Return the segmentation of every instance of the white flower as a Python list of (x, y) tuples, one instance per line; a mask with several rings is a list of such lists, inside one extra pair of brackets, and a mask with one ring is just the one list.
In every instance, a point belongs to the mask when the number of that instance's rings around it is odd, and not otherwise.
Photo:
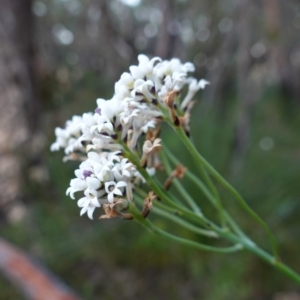
[(151, 89), (154, 85), (152, 81), (150, 80), (144, 81), (146, 80), (141, 79), (137, 79), (134, 84), (134, 88), (131, 93), (131, 96), (135, 99), (133, 100), (139, 101), (143, 100), (145, 98), (150, 102), (152, 102), (152, 100), (154, 97), (150, 92)]
[(71, 199), (74, 199), (74, 193), (79, 191), (83, 191), (88, 188), (96, 190), (100, 188), (102, 185), (99, 179), (95, 176), (93, 168), (93, 162), (90, 160), (85, 160), (75, 172), (75, 174), (77, 178), (71, 180), (70, 185), (70, 186), (67, 190), (67, 195), (70, 194)]
[(77, 178), (70, 180), (70, 186), (67, 190), (66, 193), (67, 195), (70, 194), (70, 197), (73, 199), (75, 199), (74, 194), (76, 192), (85, 190), (87, 188), (87, 184), (85, 180), (82, 180), (78, 178)]
[(193, 98), (196, 93), (199, 89), (204, 89), (207, 84), (208, 86), (209, 82), (203, 79), (201, 79), (198, 83), (197, 80), (193, 78), (189, 78), (188, 80), (190, 81), (189, 86), (188, 92), (185, 97), (181, 104), (181, 109), (184, 110)]
[[(92, 219), (93, 219), (93, 213), (96, 207), (100, 207), (101, 206), (100, 204), (99, 197), (100, 197), (105, 193), (104, 190), (98, 192), (93, 189), (89, 188), (87, 188), (84, 193), (85, 197), (82, 198), (78, 200), (78, 206), (82, 208), (80, 214), (81, 216), (85, 213), (87, 212), (89, 218)], [(103, 201), (102, 199), (102, 203), (103, 205)]]
[(97, 124), (97, 120), (98, 114), (86, 113), (82, 115), (82, 121), (80, 125), (82, 134), (79, 138), (77, 144), (81, 146), (84, 141), (86, 143), (91, 141), (93, 137), (93, 135), (90, 131), (90, 129), (93, 125)]
[(68, 154), (72, 152), (77, 148), (82, 148), (80, 144), (78, 147), (77, 140), (81, 134), (80, 126), (82, 119), (80, 116), (73, 116), (72, 120), (68, 120), (66, 123), (65, 129), (60, 128), (56, 128), (55, 130), (56, 140), (51, 146), (51, 151), (56, 151), (62, 148), (65, 148), (65, 153)]
[(96, 207), (90, 203), (90, 199), (87, 197), (82, 197), (78, 202), (78, 207), (80, 207), (82, 208), (80, 212), (80, 216), (81, 216), (87, 212), (89, 218), (92, 219), (93, 219), (93, 213)]
[(120, 115), (121, 124), (123, 125), (130, 124), (132, 120), (134, 117), (138, 117), (138, 112), (140, 112), (140, 110), (139, 109), (135, 109), (131, 111), (127, 109), (127, 110), (122, 112)]
[(123, 149), (123, 148), (120, 144), (116, 144), (114, 140), (109, 136), (105, 136), (103, 135), (100, 137), (96, 137), (92, 139), (92, 144), (87, 145), (86, 150), (87, 152), (91, 150), (92, 149), (104, 151), (102, 150), (109, 150), (114, 151)]
[(131, 74), (126, 72), (122, 74), (120, 79), (115, 85), (115, 95), (117, 99), (122, 100), (130, 95), (130, 91), (133, 89), (134, 85), (134, 80)]
[(156, 121), (154, 119), (150, 119), (149, 121), (145, 123), (146, 124), (141, 127), (142, 132), (146, 133), (148, 132), (150, 128), (155, 128), (156, 126)]
[(195, 71), (195, 67), (193, 63), (189, 62), (185, 63), (182, 67), (182, 70), (187, 73), (188, 72), (193, 72)]
[(162, 61), (161, 58), (157, 57), (155, 57), (150, 60), (146, 55), (140, 54), (138, 57), (139, 64), (139, 68), (142, 69), (145, 74), (146, 78), (149, 79), (149, 77), (153, 77), (152, 76), (154, 65), (157, 61), (158, 62)]
[(92, 134), (96, 130), (100, 133), (106, 133), (110, 135), (111, 135), (115, 134), (114, 130), (113, 125), (107, 117), (102, 115), (97, 118), (97, 124), (90, 127), (90, 131)]
[(141, 79), (150, 77), (154, 67), (154, 63), (162, 60), (158, 57), (155, 57), (150, 60), (149, 59), (146, 55), (139, 55), (138, 57), (139, 65), (137, 66), (132, 66), (129, 68), (132, 76), (135, 80), (137, 79)]
[(137, 66), (132, 66), (129, 68), (132, 76), (135, 80), (137, 79), (141, 79), (145, 77), (145, 70), (142, 69)]
[(97, 101), (98, 108), (96, 109), (96, 113), (100, 114), (99, 115), (107, 117), (110, 121), (111, 120), (121, 112), (123, 108), (122, 101), (120, 101), (116, 98), (112, 98), (111, 100), (107, 100), (99, 98)]
[(56, 140), (57, 141), (53, 143), (50, 148), (52, 152), (53, 151), (57, 151), (61, 148), (65, 148), (67, 146), (67, 142), (68, 136), (66, 130), (62, 129), (58, 127), (55, 130)]
[(204, 79), (201, 79), (198, 83), (198, 85), (200, 89), (204, 89), (206, 85), (210, 84), (210, 82)]
[(98, 179), (104, 182), (105, 181), (113, 180), (113, 175), (111, 171), (111, 170), (113, 166), (113, 162), (107, 161), (108, 162), (103, 162), (105, 163), (95, 165), (95, 172)]
[(105, 183), (105, 189), (108, 195), (107, 198), (110, 203), (113, 203), (114, 198), (114, 194), (117, 195), (121, 196), (123, 195), (121, 189), (127, 185), (127, 183), (123, 181), (118, 181), (120, 182), (116, 183), (114, 181), (110, 181)]
[(87, 185), (89, 188), (97, 190), (101, 185), (101, 183), (99, 179), (91, 177), (87, 177), (86, 180)]
[(93, 172), (93, 164), (88, 159), (80, 164), (79, 169), (75, 170), (75, 174), (77, 178), (84, 180), (89, 176), (92, 176)]
[(119, 164), (118, 162), (112, 169), (114, 177), (115, 177), (117, 181), (128, 180), (131, 176), (130, 170), (132, 169), (133, 165), (132, 163), (128, 162), (128, 159), (124, 159), (124, 157)]
[(115, 161), (120, 162), (120, 157), (117, 155), (120, 155), (121, 151), (116, 151), (112, 152), (105, 152), (104, 151), (103, 156), (106, 156), (109, 161)]
[(129, 90), (133, 88), (134, 82), (134, 80), (131, 74), (126, 72), (124, 72), (121, 76), (120, 80), (117, 83), (121, 85), (125, 85)]

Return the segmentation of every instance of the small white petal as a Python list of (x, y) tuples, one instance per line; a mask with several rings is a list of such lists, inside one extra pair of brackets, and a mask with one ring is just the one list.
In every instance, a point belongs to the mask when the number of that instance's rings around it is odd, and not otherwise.
[(198, 84), (198, 85), (200, 89), (204, 89), (206, 85), (209, 85), (211, 83), (204, 79), (201, 79)]
[(95, 126), (91, 126), (90, 129), (90, 133), (93, 133), (98, 127), (98, 125), (93, 125)]
[(96, 198), (91, 198), (91, 201), (90, 201), (92, 205), (94, 205), (96, 207), (100, 207), (100, 203), (99, 203), (97, 198), (95, 197)]
[(77, 203), (79, 207), (83, 207), (87, 199), (86, 197), (82, 197), (84, 198), (79, 199)]
[(127, 183), (123, 181), (119, 181), (116, 185), (116, 189), (117, 188), (123, 187), (127, 185)]
[(123, 170), (123, 175), (127, 177), (130, 177), (130, 172), (127, 170)]
[(79, 179), (83, 178), (82, 170), (78, 169), (76, 170), (74, 171), (76, 172), (74, 172), (77, 178), (81, 178)]
[(110, 193), (109, 193), (107, 197), (109, 202), (112, 203), (113, 203), (114, 197), (112, 192)]
[(89, 218), (92, 219), (93, 219), (93, 213), (95, 209), (95, 207), (91, 207), (91, 205), (88, 209), (88, 212), (87, 213)]
[(80, 216), (82, 216), (85, 212), (86, 214), (87, 208), (88, 207), (83, 207), (80, 212)]
[(144, 75), (140, 68), (137, 66), (132, 66), (129, 68), (133, 78), (135, 79), (139, 79), (144, 77)]
[(111, 192), (114, 194), (122, 196), (123, 195), (121, 191), (117, 188), (113, 188), (115, 189)]
[(86, 180), (88, 187), (89, 187), (96, 190), (97, 189), (99, 188), (101, 184), (99, 180), (97, 178), (87, 177)]

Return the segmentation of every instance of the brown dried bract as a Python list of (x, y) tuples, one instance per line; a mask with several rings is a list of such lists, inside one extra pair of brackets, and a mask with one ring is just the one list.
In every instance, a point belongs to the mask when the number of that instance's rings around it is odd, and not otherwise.
[(175, 177), (176, 177), (180, 179), (182, 179), (184, 176), (184, 174), (187, 170), (187, 168), (181, 164), (178, 164), (178, 165), (174, 171), (173, 170), (174, 176)]
[(174, 102), (176, 98), (179, 93), (179, 91), (175, 90), (172, 91), (167, 93), (164, 98), (163, 100), (165, 104), (169, 107), (173, 107)]
[(155, 192), (151, 191), (147, 194), (149, 195), (144, 199), (144, 204), (143, 209), (141, 214), (145, 219), (148, 215), (153, 206), (153, 200), (154, 200), (158, 197), (153, 193)]
[(126, 201), (123, 199), (118, 199), (113, 203), (107, 204), (103, 204), (103, 207), (105, 214), (100, 216), (99, 219), (108, 219), (117, 217), (121, 217), (123, 219), (129, 220), (133, 219), (133, 216), (131, 214), (127, 213), (123, 213), (114, 208), (119, 204), (124, 204)]
[(148, 130), (148, 131), (146, 135), (146, 140), (150, 140), (152, 142), (159, 137), (161, 130), (161, 120), (156, 119), (158, 120), (155, 122), (157, 122), (156, 127), (157, 128), (153, 129)]
[(148, 161), (152, 158), (153, 154), (154, 154), (161, 150), (162, 147), (160, 143), (161, 141), (162, 140), (158, 138), (153, 141), (153, 144), (150, 140), (146, 140), (144, 143), (143, 148), (143, 155), (140, 161), (140, 165), (143, 167), (147, 166), (150, 167)]
[(164, 187), (167, 191), (170, 187), (173, 179), (176, 178), (182, 179), (184, 176), (184, 174), (186, 171), (188, 169), (181, 164), (178, 164), (178, 166), (172, 172), (165, 182), (164, 185)]
[(169, 109), (170, 115), (175, 126), (179, 126), (180, 125), (180, 121), (176, 113), (176, 111), (174, 107), (174, 104), (176, 97), (179, 93), (179, 91), (173, 90), (165, 95), (163, 102), (167, 105)]

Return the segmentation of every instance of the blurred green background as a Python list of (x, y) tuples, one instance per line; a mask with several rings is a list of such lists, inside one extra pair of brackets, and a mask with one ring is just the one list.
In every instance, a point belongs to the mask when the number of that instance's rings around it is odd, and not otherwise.
[[(73, 162), (62, 163), (62, 153), (50, 153), (49, 148), (54, 139), (54, 127), (63, 127), (66, 120), (77, 114), (94, 110), (97, 97), (110, 99), (113, 94), (114, 83), (124, 71), (137, 62), (136, 56), (141, 53), (166, 59), (178, 57), (183, 61), (192, 61), (196, 67), (195, 77), (208, 79), (212, 83), (202, 92), (198, 94), (191, 121), (191, 134), (197, 147), (206, 159), (237, 188), (251, 206), (269, 225), (279, 241), (281, 255), (287, 264), (300, 272), (300, 217), (300, 140), (299, 133), (300, 117), (300, 3), (295, 0), (214, 0), (179, 0), (175, 1), (123, 0), (46, 0), (26, 1), (22, 10), (11, 9), (10, 2), (17, 6), (17, 1), (7, 1), (0, 9), (4, 14), (13, 13), (20, 29), (13, 34), (23, 36), (22, 40), (14, 38), (12, 44), (22, 48), (12, 60), (21, 60), (30, 70), (31, 82), (20, 81), (13, 89), (22, 89), (22, 85), (30, 84), (31, 115), (22, 113), (28, 125), (28, 136), (21, 151), (9, 148), (21, 166), (13, 176), (19, 176), (18, 191), (8, 202), (4, 197), (6, 186), (0, 186), (2, 194), (0, 204), (0, 235), (39, 259), (84, 299), (272, 299), (300, 299), (299, 287), (252, 255), (244, 252), (230, 255), (205, 253), (166, 241), (154, 236), (135, 223), (116, 220), (101, 221), (80, 217), (77, 204), (64, 194), (78, 164)], [(263, 231), (241, 211), (236, 203), (224, 193), (225, 205), (249, 235), (265, 248), (269, 247)], [(172, 132), (167, 129), (162, 136), (186, 166), (195, 171), (190, 157)], [(0, 299), (24, 299), (11, 283), (0, 277)], [(206, 243), (205, 238), (194, 236), (178, 227), (150, 214), (150, 220), (181, 235)], [(185, 181), (187, 188), (205, 211), (209, 206), (198, 192)], [(2, 22), (0, 37), (4, 42), (10, 39), (8, 25)], [(0, 50), (0, 66), (3, 73), (8, 74), (2, 59)], [(6, 99), (0, 89), (0, 102), (5, 103)]]

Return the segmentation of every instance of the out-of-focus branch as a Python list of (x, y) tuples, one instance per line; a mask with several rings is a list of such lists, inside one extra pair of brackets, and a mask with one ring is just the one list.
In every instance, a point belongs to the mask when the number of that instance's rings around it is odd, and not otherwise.
[(20, 250), (4, 240), (0, 238), (0, 272), (11, 282), (19, 288), (26, 299), (35, 300), (53, 300), (51, 299), (60, 300), (80, 300), (80, 298), (63, 283), (38, 262), (30, 258)]
[(22, 154), (26, 153), (25, 143), (27, 143), (36, 129), (38, 123), (37, 104), (33, 86), (33, 58), (31, 0), (20, 1), (14, 0), (2, 0), (0, 12), (0, 118), (0, 209), (6, 211), (6, 214), (11, 221), (15, 221), (21, 218), (24, 213), (24, 208), (19, 200), (21, 183), (21, 162), (19, 156), (22, 147)]

